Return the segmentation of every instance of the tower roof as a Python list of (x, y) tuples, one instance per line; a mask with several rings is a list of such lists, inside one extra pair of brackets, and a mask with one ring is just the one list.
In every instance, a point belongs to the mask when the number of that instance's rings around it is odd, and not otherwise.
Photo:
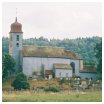
[(11, 28), (10, 33), (17, 32), (22, 32), (22, 24), (17, 21), (17, 17), (16, 16), (15, 22), (11, 24)]

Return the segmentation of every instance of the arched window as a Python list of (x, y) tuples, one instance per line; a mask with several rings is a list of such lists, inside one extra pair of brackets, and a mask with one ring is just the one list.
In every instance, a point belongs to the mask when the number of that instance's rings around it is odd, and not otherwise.
[(75, 74), (75, 64), (76, 63), (72, 62), (71, 62), (70, 66), (71, 64), (73, 74)]
[(19, 47), (19, 43), (17, 43), (16, 46)]
[(16, 40), (19, 41), (19, 35), (17, 35)]

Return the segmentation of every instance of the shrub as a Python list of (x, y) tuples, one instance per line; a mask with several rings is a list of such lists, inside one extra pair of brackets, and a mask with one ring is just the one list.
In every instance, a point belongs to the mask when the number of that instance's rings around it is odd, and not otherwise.
[(20, 73), (15, 77), (17, 78), (13, 81), (12, 86), (15, 87), (13, 88), (18, 90), (25, 89), (29, 89), (30, 86), (27, 79), (26, 75), (22, 74), (24, 73)]
[(49, 87), (44, 89), (46, 90), (44, 91), (47, 91), (58, 92), (60, 91), (60, 89), (55, 87)]

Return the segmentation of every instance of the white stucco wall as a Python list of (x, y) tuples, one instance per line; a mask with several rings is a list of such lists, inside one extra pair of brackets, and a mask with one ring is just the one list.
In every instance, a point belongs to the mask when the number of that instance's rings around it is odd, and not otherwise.
[[(47, 63), (44, 63), (45, 58), (42, 58), (43, 59), (42, 63), (46, 66), (48, 67), (45, 67), (46, 69), (49, 68), (49, 69), (52, 69), (53, 68), (53, 64), (55, 64), (55, 63), (70, 64), (70, 59), (64, 59), (64, 58), (47, 58)], [(47, 65), (46, 64), (47, 64)], [(48, 65), (48, 66), (47, 65)]]
[(67, 70), (63, 69), (56, 69), (55, 72), (55, 77), (60, 78), (60, 72), (61, 74), (61, 79), (63, 77), (67, 77), (66, 74), (67, 72), (68, 76), (68, 77), (72, 77), (72, 70), (65, 69)]
[(87, 78), (91, 78), (96, 79), (97, 75), (96, 77), (96, 73), (79, 73), (79, 76), (84, 79)]
[[(44, 69), (52, 70), (53, 68), (53, 64), (58, 63), (66, 64), (70, 64), (71, 59), (70, 61), (70, 59), (58, 58), (45, 58), (41, 57), (43, 58), (39, 57), (23, 57), (23, 72), (27, 75), (32, 75), (32, 72), (36, 70), (41, 70), (42, 63), (44, 65)], [(74, 61), (75, 62), (75, 66), (77, 67), (78, 70), (78, 66), (76, 62), (78, 61)]]
[[(53, 64), (58, 63), (66, 64), (70, 64), (72, 62), (76, 63), (75, 64), (75, 75), (77, 76), (81, 76), (83, 78), (92, 78), (90, 77), (95, 78), (96, 78), (96, 74), (92, 73), (80, 73), (80, 61), (78, 60), (67, 59), (61, 58), (50, 58), (36, 57), (23, 57), (23, 73), (27, 75), (27, 76), (31, 76), (34, 71), (37, 70), (41, 70), (42, 63), (44, 65), (44, 69), (47, 70), (52, 70), (53, 68)], [(59, 75), (59, 71), (61, 71), (63, 74), (63, 76), (66, 76), (65, 72), (66, 73), (66, 71), (65, 70), (59, 70), (59, 68), (56, 72), (56, 76), (58, 77)], [(72, 71), (71, 70), (67, 72), (68, 73), (70, 73), (69, 76), (72, 76)]]
[(41, 68), (41, 59), (40, 58), (28, 57), (23, 57), (23, 70), (24, 74), (28, 75), (32, 75), (32, 72), (36, 70), (40, 70)]

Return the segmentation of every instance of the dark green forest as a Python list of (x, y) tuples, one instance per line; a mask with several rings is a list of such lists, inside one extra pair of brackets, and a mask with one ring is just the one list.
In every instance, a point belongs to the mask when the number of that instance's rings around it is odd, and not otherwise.
[[(64, 40), (56, 39), (52, 39), (48, 40), (47, 38), (41, 37), (39, 38), (35, 38), (23, 39), (23, 45), (27, 45), (42, 46), (48, 46), (61, 47), (65, 47), (65, 49), (70, 50), (74, 52), (79, 54), (85, 61), (84, 60), (84, 64), (94, 64), (98, 61), (97, 60), (95, 56), (95, 48), (96, 44), (101, 42), (102, 40), (102, 38), (100, 37), (85, 38), (69, 39), (62, 39)], [(9, 52), (9, 39), (7, 37), (3, 37), (2, 40), (2, 51), (3, 55)]]

